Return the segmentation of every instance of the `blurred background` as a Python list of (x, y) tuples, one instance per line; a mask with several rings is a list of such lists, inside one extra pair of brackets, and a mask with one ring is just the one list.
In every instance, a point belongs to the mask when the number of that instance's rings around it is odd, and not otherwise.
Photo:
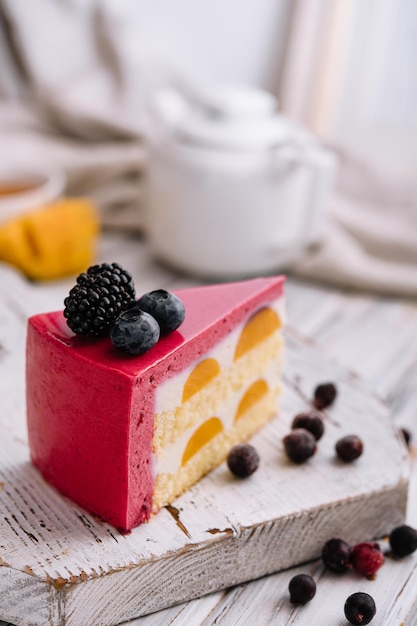
[[(315, 150), (330, 150), (337, 163), (337, 172), (320, 197), (321, 227), (316, 237), (289, 236), (281, 245), (296, 252), (291, 256), (280, 255), (264, 266), (242, 267), (242, 275), (283, 270), (311, 279), (367, 290), (413, 295), (417, 294), (417, 4), (412, 0), (241, 0), (202, 2), (153, 0), (20, 0), (0, 0), (0, 258), (17, 267), (32, 279), (47, 279), (77, 271), (95, 256), (88, 242), (104, 229), (122, 230), (146, 238), (146, 205), (153, 207), (146, 190), (149, 170), (161, 189), (168, 178), (157, 180), (161, 159), (154, 165), (148, 154), (157, 132), (151, 112), (157, 95), (168, 88), (181, 96), (188, 106), (178, 126), (183, 134), (192, 106), (219, 94), (225, 84), (268, 92), (278, 101), (280, 148), (298, 146), (294, 162), (299, 178), (284, 178), (280, 189), (260, 185), (267, 173), (266, 156), (272, 145), (263, 137), (262, 174), (253, 175), (253, 206), (265, 194), (268, 213), (276, 197), (284, 204), (276, 231), (294, 214), (294, 223), (306, 223), (312, 210), (311, 189), (299, 173), (305, 165), (304, 151), (315, 142)], [(232, 147), (215, 144), (222, 174), (215, 174), (213, 144), (208, 163), (201, 158), (199, 173), (207, 197), (212, 184), (229, 190), (224, 203), (236, 211), (237, 198), (230, 177), (221, 179), (232, 165), (222, 157)], [(169, 200), (177, 194), (184, 206), (183, 191), (194, 178), (174, 174), (170, 171), (172, 189), (165, 189), (164, 211), (175, 215)], [(187, 149), (195, 172), (198, 148), (187, 145), (181, 153), (185, 163)], [(233, 168), (249, 179), (234, 147)], [(238, 128), (228, 109), (227, 131)], [(65, 222), (65, 246), (57, 246)], [(317, 187), (323, 179), (320, 172), (311, 179)], [(190, 259), (181, 269), (194, 273)], [(257, 143), (261, 127), (253, 124)], [(54, 251), (45, 250), (53, 239), (56, 244)], [(48, 207), (48, 215), (39, 216), (43, 207)], [(210, 212), (210, 202), (204, 203), (204, 211)], [(199, 206), (193, 189), (193, 206)], [(194, 129), (191, 143), (198, 141)], [(156, 245), (155, 255), (164, 257)]]

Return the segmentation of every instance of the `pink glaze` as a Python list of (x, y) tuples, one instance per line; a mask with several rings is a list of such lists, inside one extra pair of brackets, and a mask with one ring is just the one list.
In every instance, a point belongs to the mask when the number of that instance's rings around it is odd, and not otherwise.
[(284, 278), (280, 276), (176, 291), (186, 306), (186, 318), (180, 329), (163, 338), (146, 354), (138, 357), (129, 357), (117, 351), (108, 339), (92, 340), (74, 335), (67, 326), (61, 311), (37, 315), (29, 318), (27, 341), (27, 410), (29, 441), (32, 460), (46, 479), (60, 491), (84, 508), (117, 527), (128, 530), (150, 518), (155, 477), (152, 466), (152, 441), (154, 425), (154, 393), (159, 384), (199, 359), (241, 322), (262, 306), (266, 305), (282, 294)]

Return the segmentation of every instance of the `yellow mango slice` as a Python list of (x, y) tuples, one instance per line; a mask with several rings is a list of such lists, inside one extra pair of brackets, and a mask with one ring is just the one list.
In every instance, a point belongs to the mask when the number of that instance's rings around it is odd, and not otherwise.
[(242, 331), (235, 350), (234, 360), (236, 360), (281, 327), (281, 322), (278, 315), (273, 309), (266, 307), (253, 315), (248, 321)]
[(182, 403), (186, 402), (191, 397), (206, 385), (220, 373), (220, 367), (218, 361), (213, 358), (207, 358), (196, 365), (196, 366), (190, 374), (184, 385), (182, 397)]
[(201, 425), (194, 433), (188, 442), (182, 457), (182, 466), (184, 466), (190, 459), (193, 456), (206, 444), (217, 435), (223, 431), (223, 427), (220, 419), (216, 417), (212, 417)]
[(243, 396), (240, 402), (234, 418), (235, 423), (252, 405), (253, 405), (262, 397), (268, 392), (268, 386), (265, 380), (259, 379), (252, 384), (247, 390)]
[(96, 241), (99, 230), (99, 221), (94, 205), (88, 199), (76, 198), (69, 198), (60, 200), (16, 218), (9, 220), (0, 226), (0, 259), (15, 266), (30, 278), (35, 280), (54, 279), (84, 271), (93, 262), (96, 255)]

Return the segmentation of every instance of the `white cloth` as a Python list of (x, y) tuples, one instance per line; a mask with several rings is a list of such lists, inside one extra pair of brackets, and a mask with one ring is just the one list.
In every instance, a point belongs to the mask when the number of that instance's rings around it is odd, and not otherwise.
[(143, 139), (147, 129), (147, 111), (153, 95), (161, 86), (173, 86), (185, 90), (189, 81), (160, 43), (154, 41), (143, 33), (136, 19), (132, 20), (119, 3), (64, 0), (0, 0), (0, 163), (23, 158), (25, 163), (42, 160), (54, 163), (64, 168), (68, 175), (68, 194), (87, 194), (96, 201), (101, 211), (104, 226), (138, 229), (140, 225), (141, 188), (146, 156)]
[(321, 280), (336, 285), (376, 292), (400, 295), (417, 296), (417, 181), (404, 180), (365, 162), (356, 154), (339, 150), (340, 168), (336, 189), (329, 207), (329, 217), (322, 243), (314, 249), (307, 251), (291, 270), (301, 277)]
[[(98, 2), (84, 0), (0, 0), (0, 156), (0, 164), (12, 154), (25, 154), (25, 158), (52, 160), (64, 167), (68, 176), (68, 194), (89, 194), (100, 206), (104, 225), (116, 228), (140, 229), (140, 215), (142, 176), (146, 168), (146, 150), (143, 138), (147, 131), (145, 111), (153, 94), (161, 86), (174, 86), (183, 90), (193, 90), (197, 81), (190, 79), (168, 51), (145, 35), (137, 19), (128, 19), (127, 5), (119, 1)], [(417, 296), (417, 186), (415, 182), (396, 180), (361, 161), (352, 151), (339, 150), (341, 164), (337, 188), (331, 203), (326, 234), (322, 243), (306, 253), (291, 269), (296, 276), (376, 292)]]

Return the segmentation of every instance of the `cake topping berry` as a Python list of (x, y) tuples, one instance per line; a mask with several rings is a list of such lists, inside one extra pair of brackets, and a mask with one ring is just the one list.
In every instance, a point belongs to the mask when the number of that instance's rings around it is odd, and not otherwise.
[(138, 307), (151, 315), (157, 320), (161, 330), (161, 336), (175, 330), (181, 325), (185, 318), (185, 308), (183, 303), (179, 297), (163, 289), (160, 289), (144, 294), (137, 302)]
[(110, 330), (110, 337), (114, 346), (120, 350), (132, 355), (139, 355), (144, 353), (151, 349), (159, 340), (160, 332), (159, 326), (156, 320), (149, 314), (135, 306), (121, 313)]
[(319, 410), (329, 407), (334, 401), (336, 397), (337, 393), (336, 387), (333, 383), (329, 382), (320, 384), (315, 388), (314, 395), (313, 403), (315, 407)]
[(307, 574), (297, 574), (289, 581), (289, 591), (291, 604), (301, 604), (303, 605), (312, 600), (316, 593), (316, 584), (313, 578)]
[(70, 328), (76, 333), (99, 337), (109, 333), (110, 328), (120, 313), (134, 302), (135, 290), (131, 275), (117, 263), (104, 264), (91, 266), (88, 270), (77, 277), (76, 285), (71, 289), (64, 301), (64, 315)]
[(316, 439), (311, 433), (303, 428), (297, 428), (282, 439), (287, 456), (295, 463), (302, 463), (312, 456), (313, 456), (316, 451)]
[(376, 613), (376, 606), (374, 600), (369, 594), (362, 592), (358, 592), (349, 596), (345, 602), (344, 611), (346, 619), (348, 620), (350, 624), (363, 626), (371, 622)]
[(417, 549), (417, 530), (407, 525), (401, 525), (392, 530), (389, 536), (389, 543), (394, 554), (398, 557), (402, 558), (411, 554)]
[(325, 543), (322, 550), (322, 559), (325, 566), (333, 572), (341, 574), (347, 572), (351, 567), (351, 547), (346, 542), (339, 538), (332, 538)]
[(368, 577), (373, 577), (384, 562), (384, 557), (381, 551), (379, 544), (375, 542), (364, 542), (357, 544), (352, 548), (351, 557), (351, 561), (354, 568), (358, 573)]
[(301, 413), (295, 416), (292, 423), (292, 429), (299, 428), (303, 428), (311, 432), (317, 441), (321, 438), (324, 432), (324, 426), (323, 421), (319, 415), (313, 411), (305, 413)]
[(230, 451), (227, 458), (227, 463), (230, 470), (234, 475), (240, 478), (246, 478), (255, 472), (259, 465), (259, 456), (255, 448), (249, 444), (237, 444)]
[(358, 436), (354, 435), (349, 435), (339, 439), (336, 443), (335, 448), (337, 456), (342, 460), (346, 462), (351, 462), (355, 460), (360, 457), (363, 451), (363, 442)]

